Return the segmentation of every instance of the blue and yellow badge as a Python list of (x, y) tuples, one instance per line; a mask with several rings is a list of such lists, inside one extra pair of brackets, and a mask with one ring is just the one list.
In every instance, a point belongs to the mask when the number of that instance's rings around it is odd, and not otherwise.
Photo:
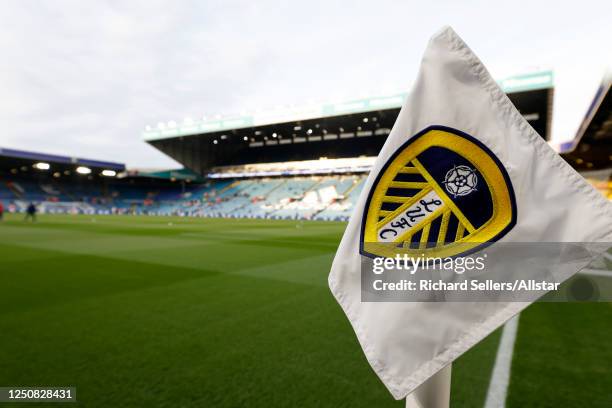
[(440, 257), (456, 256), (470, 253), (502, 237), (515, 225), (517, 212), (514, 193), (508, 174), (498, 158), (484, 145), (476, 139), (455, 129), (439, 126), (432, 126), (418, 133), (394, 153), (380, 171), (368, 195), (362, 222), (360, 253), (372, 257), (392, 257), (403, 254), (413, 257), (425, 256)]

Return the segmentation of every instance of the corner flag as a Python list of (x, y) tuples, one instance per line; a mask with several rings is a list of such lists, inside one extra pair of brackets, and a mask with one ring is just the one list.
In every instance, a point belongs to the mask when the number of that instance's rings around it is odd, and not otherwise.
[[(450, 369), (442, 369), (513, 316), (528, 306), (530, 302), (375, 302), (363, 301), (361, 267), (364, 259), (392, 258), (394, 251), (428, 250), (432, 241), (442, 255), (454, 258), (481, 251), (488, 243), (553, 242), (612, 242), (612, 205), (554, 152), (519, 113), (476, 56), (450, 27), (433, 36), (424, 54), (417, 79), (399, 114), (398, 118), (367, 179), (336, 254), (329, 277), (329, 287), (350, 321), (370, 365), (396, 399), (401, 399), (418, 389), (410, 398), (423, 407), (448, 405)], [(575, 264), (564, 280), (586, 265)]]

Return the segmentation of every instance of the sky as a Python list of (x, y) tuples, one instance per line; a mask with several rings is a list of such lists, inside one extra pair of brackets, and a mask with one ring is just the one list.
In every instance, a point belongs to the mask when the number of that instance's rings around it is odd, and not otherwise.
[(450, 24), (482, 60), (495, 79), (542, 69), (554, 69), (555, 81), (552, 138), (557, 142), (572, 139), (607, 66), (612, 66), (612, 25), (608, 22), (612, 11), (611, 1), (341, 1), (186, 1), (61, 1), (4, 0), (0, 11), (0, 146), (126, 163), (130, 167), (146, 168), (177, 167), (176, 163), (144, 142), (141, 133), (146, 125), (251, 111), (279, 106), (408, 90), (414, 80), (427, 41), (440, 27)]

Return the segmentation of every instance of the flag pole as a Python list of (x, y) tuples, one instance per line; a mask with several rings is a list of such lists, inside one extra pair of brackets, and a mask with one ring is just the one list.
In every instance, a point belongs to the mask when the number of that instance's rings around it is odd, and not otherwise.
[(426, 381), (410, 394), (406, 398), (406, 408), (448, 408), (450, 403), (451, 373), (451, 364), (449, 364)]

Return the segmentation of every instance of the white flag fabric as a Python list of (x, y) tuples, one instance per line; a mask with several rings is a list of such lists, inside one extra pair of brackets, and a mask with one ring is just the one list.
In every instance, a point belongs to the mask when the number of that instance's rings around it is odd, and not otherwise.
[[(385, 244), (401, 235), (422, 242), (434, 228), (411, 223), (393, 216), (400, 210), (407, 214), (419, 210), (413, 202), (391, 197), (381, 198), (378, 189), (384, 182), (390, 188), (421, 188), (421, 202), (431, 217), (439, 216), (440, 223), (433, 241), (444, 242), (454, 221), (451, 240), (471, 238), (476, 242), (608, 242), (612, 241), (612, 205), (555, 153), (518, 112), (479, 60), (451, 28), (445, 28), (433, 36), (425, 52), (417, 79), (399, 114), (398, 118), (370, 173), (336, 254), (329, 277), (329, 287), (350, 321), (370, 365), (396, 399), (404, 398), (470, 348), (527, 306), (528, 302), (462, 302), (458, 303), (428, 302), (361, 302), (361, 262), (363, 256), (384, 256), (384, 249), (370, 254), (363, 241), (372, 240)], [(440, 163), (450, 157), (455, 159), (443, 173), (434, 174)], [(491, 194), (476, 204), (464, 204), (479, 194)], [(390, 167), (404, 178), (386, 179)], [(426, 182), (411, 181), (414, 174), (426, 177)], [(446, 150), (435, 149), (436, 143), (447, 146)], [(486, 183), (489, 188), (481, 188), (478, 183)], [(449, 378), (449, 371), (439, 382)]]

